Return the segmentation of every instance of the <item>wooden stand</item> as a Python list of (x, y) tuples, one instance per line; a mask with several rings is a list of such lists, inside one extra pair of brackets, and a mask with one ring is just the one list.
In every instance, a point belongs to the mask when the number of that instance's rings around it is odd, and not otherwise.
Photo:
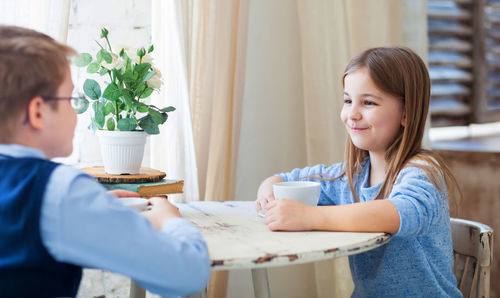
[(143, 183), (158, 182), (166, 177), (166, 173), (161, 171), (149, 168), (141, 168), (139, 174), (127, 175), (117, 175), (107, 174), (104, 170), (104, 166), (98, 166), (94, 167), (90, 167), (82, 169), (86, 173), (94, 177), (101, 183), (110, 183), (114, 184), (121, 183)]

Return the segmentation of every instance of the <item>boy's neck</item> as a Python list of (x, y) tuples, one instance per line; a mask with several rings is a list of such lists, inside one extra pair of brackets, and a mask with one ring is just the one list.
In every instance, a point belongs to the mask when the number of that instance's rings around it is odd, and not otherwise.
[(4, 144), (14, 144), (32, 148), (36, 149), (40, 151), (48, 158), (47, 153), (44, 149), (41, 142), (39, 140), (39, 134), (30, 130), (27, 126), (18, 128), (16, 132), (12, 138)]

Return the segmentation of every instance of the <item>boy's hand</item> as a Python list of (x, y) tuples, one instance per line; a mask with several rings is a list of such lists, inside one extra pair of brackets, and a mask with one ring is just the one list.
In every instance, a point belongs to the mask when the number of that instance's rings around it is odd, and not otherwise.
[(127, 190), (121, 189), (117, 189), (113, 190), (110, 190), (107, 192), (115, 196), (120, 198), (121, 197), (139, 197), (139, 194), (135, 192)]
[(275, 200), (274, 194), (273, 191), (273, 184), (280, 182), (284, 182), (284, 181), (281, 177), (275, 176), (271, 176), (263, 181), (259, 187), (257, 194), (257, 198), (255, 202), (255, 207), (257, 211), (258, 212), (266, 208), (267, 203), (271, 201)]
[(297, 201), (286, 199), (280, 199), (269, 202), (266, 207), (267, 209), (265, 217), (265, 222), (270, 230), (277, 231), (275, 230), (298, 231), (311, 230), (311, 218), (309, 215), (314, 209), (314, 207), (306, 205)]
[(149, 202), (152, 206), (150, 210), (142, 212), (150, 222), (155, 229), (161, 230), (165, 221), (171, 218), (176, 217), (182, 217), (177, 207), (169, 202), (166, 198), (158, 197), (153, 197), (149, 199)]

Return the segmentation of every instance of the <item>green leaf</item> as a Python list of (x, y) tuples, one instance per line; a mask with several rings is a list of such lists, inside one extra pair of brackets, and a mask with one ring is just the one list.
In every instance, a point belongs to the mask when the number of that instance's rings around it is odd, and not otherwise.
[(134, 90), (132, 89), (136, 89), (138, 81), (139, 75), (139, 74), (132, 71), (130, 70), (126, 70), (123, 76), (123, 81), (127, 87), (128, 88)]
[(154, 48), (153, 44), (152, 46), (151, 44), (150, 47), (148, 49), (148, 53), (149, 53), (153, 52)]
[(154, 122), (154, 123), (158, 124), (162, 124), (163, 118), (162, 114), (159, 112), (153, 109), (149, 108), (148, 110), (149, 114)]
[(98, 127), (99, 127), (101, 130), (104, 125), (105, 120), (104, 109), (104, 104), (98, 100), (91, 105), (93, 106), (96, 125)]
[(107, 129), (110, 131), (113, 131), (115, 128), (115, 122), (113, 118), (108, 118), (108, 120), (106, 122)]
[(160, 110), (163, 112), (171, 112), (176, 110), (176, 108), (172, 106), (168, 106), (170, 107), (166, 107)]
[(139, 74), (140, 78), (141, 77), (151, 68), (151, 64), (145, 62), (140, 64), (135, 67), (134, 72)]
[(105, 115), (112, 114), (115, 112), (115, 102), (111, 101), (108, 101), (105, 105), (104, 109), (104, 113)]
[[(123, 98), (126, 105), (130, 110), (133, 110), (134, 108), (134, 100), (135, 102), (133, 95), (130, 91), (125, 89), (122, 94), (123, 94)], [(123, 110), (124, 110), (124, 108), (120, 108)]]
[(96, 55), (96, 59), (97, 63), (98, 63), (100, 64), (103, 60), (103, 58), (100, 51), (98, 51)]
[(103, 96), (105, 98), (109, 100), (116, 101), (122, 94), (121, 90), (118, 87), (115, 83), (112, 83), (108, 85), (104, 91)]
[(152, 94), (153, 90), (152, 88), (148, 87), (147, 87), (144, 92), (139, 95), (139, 98), (146, 98), (150, 96)]
[(122, 72), (121, 71), (116, 69), (112, 69), (112, 71), (117, 80), (121, 82), (123, 77), (122, 74)]
[(145, 104), (140, 102), (138, 103), (137, 104), (137, 110), (142, 113), (144, 113), (148, 112), (149, 106)]
[(147, 88), (147, 84), (140, 84), (136, 90), (135, 89), (135, 94), (140, 94)]
[(101, 49), (97, 54), (97, 56), (99, 56), (105, 61), (108, 63), (112, 63), (112, 55), (105, 49)]
[(155, 123), (152, 119), (150, 115), (147, 115), (139, 120), (139, 127), (140, 127), (147, 133), (152, 135), (159, 134), (160, 130), (159, 132), (158, 124)]
[(95, 80), (91, 79), (86, 79), (83, 86), (84, 93), (90, 98), (94, 100), (96, 100), (100, 98), (101, 94), (101, 89), (99, 85)]
[(150, 79), (156, 74), (156, 71), (151, 71), (147, 73), (146, 73), (142, 80), (144, 82), (148, 81)]
[(74, 62), (77, 67), (84, 67), (91, 63), (92, 59), (92, 56), (88, 53), (81, 53), (75, 60)]
[(96, 62), (94, 62), (90, 64), (89, 65), (87, 68), (87, 72), (90, 73), (97, 73), (98, 69), (99, 71), (100, 64)]
[(96, 128), (100, 130), (104, 129), (103, 128), (103, 126), (102, 126), (98, 123), (97, 123), (96, 119), (92, 117), (91, 119), (92, 123), (92, 127), (94, 131), (94, 128)]
[(103, 67), (99, 70), (99, 74), (102, 76), (108, 73), (109, 71), (109, 70)]
[(130, 131), (135, 130), (136, 126), (137, 128), (137, 123), (135, 119), (129, 118), (125, 118), (118, 120), (118, 124), (117, 126), (120, 131)]

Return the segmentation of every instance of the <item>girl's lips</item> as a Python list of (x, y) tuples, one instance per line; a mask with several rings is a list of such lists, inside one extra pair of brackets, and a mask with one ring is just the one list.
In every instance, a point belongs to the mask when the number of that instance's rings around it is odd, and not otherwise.
[(368, 129), (366, 128), (353, 127), (349, 127), (351, 131), (357, 132), (362, 131)]

